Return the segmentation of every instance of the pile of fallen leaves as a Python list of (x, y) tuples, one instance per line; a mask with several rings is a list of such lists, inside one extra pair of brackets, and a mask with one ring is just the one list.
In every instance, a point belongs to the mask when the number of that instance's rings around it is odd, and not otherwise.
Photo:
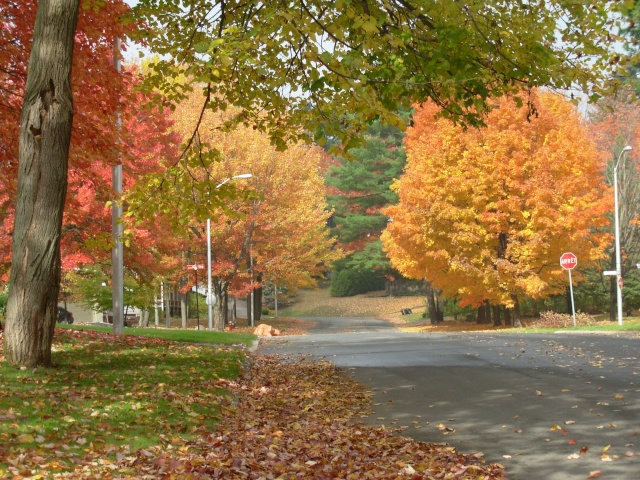
[(451, 447), (441, 444), (429, 444), (398, 436), (396, 432), (366, 426), (353, 422), (355, 415), (364, 413), (369, 403), (369, 393), (365, 388), (351, 380), (331, 363), (312, 361), (297, 357), (259, 356), (238, 383), (220, 379), (217, 383), (231, 390), (234, 394), (222, 410), (222, 419), (216, 430), (187, 441), (176, 436), (157, 446), (132, 452), (117, 452), (113, 461), (103, 459), (88, 459), (73, 472), (59, 475), (68, 478), (143, 478), (202, 479), (206, 478), (251, 479), (502, 479), (505, 473), (500, 465), (485, 465), (482, 459), (458, 453)]

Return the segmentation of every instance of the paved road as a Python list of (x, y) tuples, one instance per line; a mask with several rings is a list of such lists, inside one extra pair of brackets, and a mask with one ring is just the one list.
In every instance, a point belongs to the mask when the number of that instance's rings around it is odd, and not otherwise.
[(368, 417), (368, 422), (389, 427), (407, 427), (403, 434), (422, 441), (450, 443), (462, 452), (483, 452), (487, 461), (501, 463), (512, 480), (542, 479), (547, 480), (586, 479), (591, 472), (599, 470), (603, 479), (640, 480), (640, 337), (584, 334), (411, 334), (398, 332), (383, 321), (372, 319), (315, 319), (320, 325), (311, 335), (283, 337), (263, 342), (257, 353), (303, 353), (325, 358), (348, 370), (354, 378), (371, 386), (374, 391), (374, 414)]

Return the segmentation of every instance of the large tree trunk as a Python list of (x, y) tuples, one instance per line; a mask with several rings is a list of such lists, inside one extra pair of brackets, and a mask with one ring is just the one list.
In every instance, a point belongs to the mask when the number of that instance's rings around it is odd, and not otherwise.
[(433, 289), (428, 284), (426, 291), (427, 300), (428, 308), (430, 323), (435, 324), (439, 323), (440, 319), (438, 312), (438, 307), (436, 303), (435, 294)]
[(13, 238), (11, 274), (6, 326), (4, 334), (4, 355), (11, 364), (28, 367), (51, 365), (51, 347), (56, 320), (60, 278), (60, 237), (67, 186), (68, 155), (73, 117), (73, 102), (71, 86), (71, 70), (79, 0), (39, 0), (20, 124), (18, 190)]
[(476, 324), (482, 324), (487, 323), (486, 320), (486, 316), (485, 305), (483, 304), (477, 308), (477, 317)]
[(521, 318), (521, 313), (519, 304), (518, 299), (516, 295), (512, 295), (512, 299), (514, 303), (514, 306), (512, 310), (513, 316), (513, 327), (517, 328), (521, 328), (522, 327)]
[(511, 316), (510, 309), (506, 308), (504, 310), (504, 320), (505, 326), (510, 326), (511, 324)]
[(500, 306), (498, 305), (494, 305), (493, 307), (492, 305), (493, 313), (493, 325), (496, 326), (501, 326)]
[(225, 325), (225, 315), (226, 303), (224, 299), (229, 283), (219, 278), (214, 278), (212, 281), (212, 289), (215, 299), (215, 303), (213, 306), (213, 329), (220, 332), (224, 331)]

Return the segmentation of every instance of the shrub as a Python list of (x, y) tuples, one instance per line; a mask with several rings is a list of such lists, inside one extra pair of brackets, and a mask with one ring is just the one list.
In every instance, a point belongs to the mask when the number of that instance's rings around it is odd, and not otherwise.
[(353, 270), (345, 270), (336, 271), (332, 277), (330, 291), (330, 295), (334, 297), (341, 297), (352, 296), (363, 293), (384, 289), (384, 277), (380, 277), (369, 271)]
[(4, 288), (6, 289), (0, 290), (0, 314), (4, 316), (8, 299), (8, 295), (9, 295), (8, 289)]

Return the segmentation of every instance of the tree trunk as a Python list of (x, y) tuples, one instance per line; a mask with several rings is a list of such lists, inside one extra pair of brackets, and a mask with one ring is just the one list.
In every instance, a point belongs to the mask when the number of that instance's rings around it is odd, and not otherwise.
[(482, 324), (486, 323), (486, 317), (485, 304), (481, 305), (477, 308), (477, 317), (476, 324)]
[(262, 287), (261, 287), (254, 290), (253, 295), (253, 305), (254, 303), (253, 311), (255, 316), (255, 320), (256, 324), (261, 321), (262, 309)]
[(140, 326), (143, 327), (148, 327), (149, 325), (149, 319), (150, 315), (148, 309), (146, 309), (141, 311), (140, 322)]
[[(261, 286), (253, 291), (253, 295), (254, 309), (253, 309), (255, 317), (256, 325), (261, 321), (262, 311), (262, 305), (263, 287)], [(263, 276), (262, 273), (258, 273), (256, 279), (259, 285), (262, 285)]]
[(4, 336), (4, 354), (8, 363), (26, 367), (51, 365), (51, 348), (56, 321), (60, 278), (60, 240), (67, 185), (68, 156), (73, 118), (73, 99), (71, 85), (71, 73), (79, 0), (39, 0), (20, 123), (18, 190), (13, 237), (10, 287)]
[(512, 295), (512, 299), (514, 303), (513, 312), (513, 326), (516, 328), (520, 328), (522, 327), (521, 318), (521, 314), (518, 299), (516, 295)]
[(228, 283), (220, 278), (212, 278), (212, 290), (215, 297), (215, 303), (213, 306), (213, 327), (214, 331), (224, 331), (225, 323), (225, 312), (226, 306), (224, 298), (227, 291)]
[(234, 295), (232, 298), (232, 303), (230, 321), (231, 321), (235, 324), (236, 323), (237, 315), (237, 299)]
[(439, 323), (440, 319), (438, 312), (438, 308), (436, 304), (435, 294), (434, 291), (428, 283), (427, 285), (426, 292), (428, 308), (430, 323), (435, 324)]
[(617, 318), (617, 291), (616, 276), (609, 276), (610, 286), (610, 305), (609, 318), (611, 322), (615, 322)]
[(228, 323), (228, 292), (225, 290), (223, 297), (223, 322), (226, 326)]
[(504, 322), (505, 326), (511, 326), (511, 314), (510, 309), (506, 308), (504, 310)]
[(493, 325), (496, 326), (501, 326), (500, 306), (498, 305), (494, 305), (493, 307), (492, 305), (493, 311)]

